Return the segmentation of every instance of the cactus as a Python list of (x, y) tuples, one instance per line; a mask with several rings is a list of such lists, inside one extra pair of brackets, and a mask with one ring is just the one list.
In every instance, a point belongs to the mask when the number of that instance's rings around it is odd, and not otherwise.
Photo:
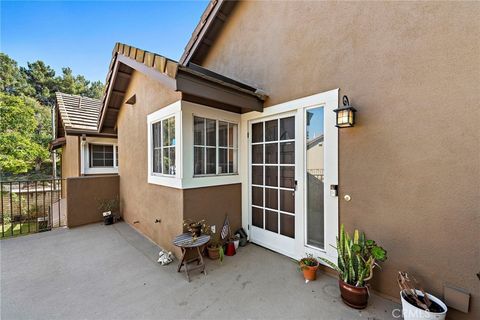
[(349, 284), (359, 287), (363, 287), (367, 281), (371, 279), (373, 275), (373, 269), (378, 266), (378, 262), (384, 262), (387, 258), (387, 254), (386, 250), (379, 246), (372, 240), (366, 240), (365, 233), (354, 230), (353, 240), (345, 230), (343, 223), (340, 228), (340, 233), (337, 239), (337, 246), (338, 260), (336, 264), (324, 258), (319, 258), (338, 272), (340, 279)]

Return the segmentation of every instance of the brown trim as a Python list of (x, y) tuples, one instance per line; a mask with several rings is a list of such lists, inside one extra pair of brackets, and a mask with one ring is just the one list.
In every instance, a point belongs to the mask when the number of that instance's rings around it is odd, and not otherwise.
[(62, 146), (66, 144), (66, 137), (61, 137), (53, 140), (49, 143), (49, 147), (50, 151), (52, 151), (62, 147)]

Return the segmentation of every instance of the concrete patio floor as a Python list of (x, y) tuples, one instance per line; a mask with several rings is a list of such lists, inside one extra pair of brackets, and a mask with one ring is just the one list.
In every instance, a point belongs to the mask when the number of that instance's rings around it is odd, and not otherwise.
[(156, 261), (160, 249), (124, 222), (109, 226), (97, 224), (71, 229), (62, 229), (0, 241), (1, 263), (1, 319), (203, 319), (212, 318), (235, 319), (392, 319), (392, 309), (400, 308), (397, 304), (373, 294), (368, 308), (361, 311), (351, 309), (341, 302), (336, 279), (321, 273), (316, 281), (306, 284), (295, 263), (288, 258), (252, 244), (240, 249), (235, 257), (227, 257), (222, 264), (206, 259), (208, 276), (192, 271), (192, 281), (188, 284), (184, 274), (176, 272), (177, 260), (167, 266), (160, 266)]

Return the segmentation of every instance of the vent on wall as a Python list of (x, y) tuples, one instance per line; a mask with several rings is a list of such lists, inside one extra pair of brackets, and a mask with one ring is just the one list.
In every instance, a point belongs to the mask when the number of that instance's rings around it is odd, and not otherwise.
[(470, 295), (466, 290), (446, 284), (444, 287), (444, 294), (445, 302), (447, 306), (468, 314), (469, 309)]

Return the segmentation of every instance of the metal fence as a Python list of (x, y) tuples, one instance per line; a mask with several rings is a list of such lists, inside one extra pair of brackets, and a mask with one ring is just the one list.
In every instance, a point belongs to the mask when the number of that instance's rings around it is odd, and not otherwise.
[(46, 231), (50, 230), (54, 227), (66, 226), (66, 203), (62, 196), (62, 187), (65, 182), (61, 179), (50, 179), (48, 180), (24, 181), (0, 182), (0, 203), (1, 237), (4, 238), (25, 234)]

